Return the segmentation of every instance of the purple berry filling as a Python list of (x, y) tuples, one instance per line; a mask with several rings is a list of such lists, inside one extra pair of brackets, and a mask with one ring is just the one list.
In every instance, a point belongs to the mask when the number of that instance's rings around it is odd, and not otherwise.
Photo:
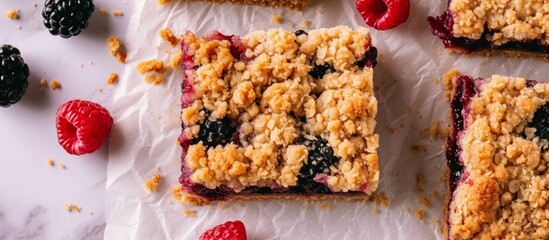
[(474, 51), (491, 49), (512, 50), (517, 50), (540, 53), (549, 53), (549, 45), (544, 45), (540, 40), (530, 41), (523, 41), (525, 42), (517, 41), (510, 42), (500, 45), (495, 45), (488, 41), (487, 36), (493, 34), (487, 29), (479, 40), (462, 37), (455, 37), (452, 32), (453, 30), (453, 20), (452, 15), (448, 9), (442, 15), (435, 17), (429, 16), (427, 20), (432, 34), (440, 38), (446, 48), (455, 49), (466, 51)]

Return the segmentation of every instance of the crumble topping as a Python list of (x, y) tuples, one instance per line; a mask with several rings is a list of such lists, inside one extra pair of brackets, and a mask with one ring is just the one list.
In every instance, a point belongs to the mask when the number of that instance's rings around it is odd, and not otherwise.
[(169, 29), (168, 28), (164, 28), (159, 31), (159, 36), (160, 36), (162, 40), (171, 45), (171, 47), (175, 47), (180, 43), (180, 39), (178, 39), (176, 35)]
[(48, 84), (46, 79), (42, 78), (40, 81), (40, 85), (39, 90), (41, 91), (47, 88), (48, 88)]
[[(246, 60), (235, 59), (231, 53), (230, 41), (196, 37), (191, 33), (186, 33), (183, 38), (186, 54), (193, 56), (193, 66), (185, 69), (186, 79), (193, 88), (190, 105), (182, 110), (181, 117), (184, 124), (183, 135), (188, 139), (195, 139), (198, 135), (203, 121), (207, 118), (212, 121), (228, 118), (239, 122), (238, 139), (241, 146), (230, 144), (207, 147), (201, 142), (189, 146), (185, 160), (193, 173), (190, 177), (192, 182), (202, 184), (211, 189), (222, 186), (227, 186), (238, 192), (249, 186), (296, 186), (300, 168), (307, 163), (308, 149), (300, 142), (300, 138), (314, 139), (319, 138), (325, 139), (332, 148), (338, 160), (325, 175), (325, 183), (334, 192), (360, 191), (370, 194), (377, 188), (379, 175), (377, 151), (378, 145), (378, 135), (374, 133), (377, 102), (373, 92), (373, 69), (357, 67), (356, 62), (363, 59), (370, 46), (370, 35), (367, 29), (360, 27), (355, 30), (342, 26), (329, 29), (317, 29), (297, 37), (293, 32), (280, 29), (253, 32), (240, 38), (245, 50), (243, 54)], [(319, 80), (313, 78), (308, 74), (316, 65), (331, 65), (334, 70)]]
[(126, 59), (126, 53), (123, 49), (123, 46), (120, 40), (114, 36), (112, 36), (107, 39), (108, 48), (109, 52), (112, 56), (116, 57), (119, 62), (121, 63), (125, 63)]
[(181, 67), (182, 63), (182, 54), (181, 50), (178, 50), (178, 51), (172, 54), (170, 58), (170, 67), (175, 68)]
[(145, 78), (145, 82), (155, 85), (159, 85), (163, 83), (164, 82), (164, 78), (162, 76), (154, 74), (150, 75), (146, 75)]
[(78, 205), (69, 203), (66, 203), (65, 206), (65, 210), (68, 212), (80, 212), (81, 210), (81, 209)]
[(47, 158), (46, 160), (46, 164), (50, 166), (54, 166), (55, 164), (54, 160), (50, 158)]
[(155, 174), (152, 178), (144, 183), (145, 187), (151, 192), (156, 192), (158, 191), (158, 187), (162, 179), (162, 176), (159, 174)]
[(467, 128), (458, 141), (462, 149), (461, 154), (466, 176), (462, 183), (458, 185), (453, 195), (449, 214), (450, 236), (456, 239), (500, 239), (512, 237), (518, 239), (547, 239), (549, 235), (549, 173), (547, 169), (549, 162), (549, 154), (546, 141), (532, 134), (535, 129), (527, 127), (537, 109), (549, 101), (549, 84), (539, 83), (532, 87), (527, 87), (527, 81), (523, 78), (514, 78), (495, 75), (478, 86), (482, 90), (471, 99), (469, 115), (465, 123)]
[(6, 17), (10, 19), (15, 20), (20, 18), (19, 12), (21, 11), (18, 10), (8, 9), (5, 14)]
[(50, 85), (51, 89), (53, 90), (57, 90), (62, 88), (62, 87), (61, 83), (56, 80), (51, 80)]
[(453, 32), (457, 37), (465, 37), (473, 39), (480, 39), (485, 30), (491, 33), (486, 37), (497, 46), (511, 41), (523, 41), (540, 40), (543, 45), (549, 44), (549, 3), (537, 0), (503, 1), (484, 0), (451, 0), (449, 8), (454, 17)]
[(113, 85), (117, 83), (118, 81), (118, 74), (115, 73), (111, 73), (108, 78), (107, 80), (107, 84), (109, 85)]
[(125, 15), (124, 14), (121, 10), (112, 10), (111, 12), (113, 16), (117, 17), (121, 17)]
[(99, 11), (100, 13), (106, 16), (110, 15), (109, 14), (109, 10), (105, 9), (107, 8), (101, 7), (100, 6)]
[(136, 70), (141, 74), (149, 73), (154, 72), (162, 74), (166, 73), (166, 69), (163, 62), (162, 61), (157, 59), (152, 59), (154, 60), (147, 60), (139, 62), (136, 67)]

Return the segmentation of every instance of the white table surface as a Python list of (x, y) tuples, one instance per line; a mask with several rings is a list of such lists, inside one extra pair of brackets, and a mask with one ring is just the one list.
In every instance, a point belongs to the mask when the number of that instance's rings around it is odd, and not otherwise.
[[(112, 93), (116, 86), (108, 86), (105, 81), (111, 72), (123, 75), (123, 65), (110, 55), (107, 49), (106, 39), (113, 34), (123, 41), (133, 5), (132, 1), (116, 0), (95, 0), (96, 10), (90, 21), (90, 26), (78, 36), (68, 39), (50, 35), (43, 25), (41, 13), (45, 1), (17, 0), (1, 0), (0, 5), (0, 44), (8, 43), (20, 49), (22, 56), (31, 69), (28, 91), (20, 102), (8, 108), (0, 108), (0, 240), (7, 239), (102, 239), (105, 225), (105, 186), (107, 162), (107, 144), (95, 153), (82, 156), (74, 156), (66, 153), (56, 140), (55, 115), (58, 106), (70, 99), (76, 98), (95, 101), (109, 108), (112, 100)], [(40, 78), (59, 80), (63, 89), (54, 91), (50, 89), (39, 91)], [(109, 10), (121, 10), (126, 14), (122, 17), (106, 16), (98, 12), (100, 6)], [(19, 9), (21, 18), (17, 20), (8, 19), (4, 16), (7, 9)], [(65, 211), (65, 203), (76, 204), (82, 208), (79, 213)], [(46, 164), (47, 157), (53, 159), (57, 165), (53, 167)], [(65, 164), (66, 169), (58, 168), (57, 163)], [(35, 2), (39, 5), (33, 8)]]

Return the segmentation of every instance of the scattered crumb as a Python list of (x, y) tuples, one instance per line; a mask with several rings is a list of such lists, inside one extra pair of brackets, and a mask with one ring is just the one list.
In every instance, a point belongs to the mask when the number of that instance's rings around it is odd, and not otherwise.
[(380, 214), (380, 210), (376, 208), (372, 210), (372, 213), (376, 215)]
[(42, 91), (43, 89), (48, 88), (48, 84), (46, 79), (42, 78), (40, 81), (40, 88), (38, 89)]
[(170, 64), (171, 67), (173, 68), (177, 68), (181, 66), (182, 64), (182, 54), (181, 50), (178, 50), (177, 52), (171, 55)]
[(291, 22), (290, 22), (286, 25), (290, 28), (294, 28), (295, 26), (295, 24)]
[(449, 101), (451, 100), (451, 97), (453, 85), (453, 79), (454, 79), (460, 75), (459, 71), (456, 69), (451, 69), (443, 75), (443, 88), (445, 95), (446, 100)]
[(107, 16), (109, 15), (109, 11), (105, 8), (101, 7), (100, 9), (99, 7), (99, 12), (104, 15)]
[(55, 164), (55, 163), (51, 158), (47, 158), (46, 160), (46, 164), (48, 164), (50, 166), (54, 166)]
[(425, 186), (426, 182), (425, 176), (421, 173), (417, 173), (419, 174), (416, 174), (416, 185), (414, 189), (415, 192), (418, 193), (422, 193), (424, 192), (424, 188), (423, 187)]
[(93, 215), (92, 216), (95, 214), (93, 213), (95, 212), (91, 211), (90, 210), (89, 215)]
[(225, 209), (227, 205), (227, 203), (225, 202), (220, 202), (217, 204), (217, 208), (220, 209)]
[(101, 94), (103, 91), (103, 89), (99, 88), (98, 90)]
[(151, 180), (145, 182), (145, 186), (149, 191), (153, 192), (157, 192), (158, 190), (158, 186), (162, 178), (160, 174), (155, 174)]
[(162, 76), (158, 75), (147, 75), (145, 78), (145, 82), (155, 85), (159, 85), (163, 83), (164, 82), (164, 78)]
[(181, 142), (177, 139), (176, 138), (175, 143), (176, 145), (180, 145)]
[(173, 32), (173, 31), (167, 28), (163, 28), (158, 33), (160, 37), (164, 42), (169, 43), (171, 47), (175, 47), (180, 43), (180, 39), (178, 39), (176, 35)]
[(420, 204), (425, 207), (430, 207), (431, 205), (431, 204), (430, 200), (426, 197), (422, 199), (421, 198)]
[(64, 164), (60, 163), (59, 162), (58, 167), (62, 169), (66, 169), (66, 166)]
[(15, 28), (17, 30), (21, 30), (22, 29), (21, 25), (16, 25)]
[(126, 53), (120, 40), (114, 36), (112, 36), (107, 39), (107, 41), (108, 49), (111, 55), (116, 57), (119, 62), (124, 63), (126, 62)]
[(158, 4), (161, 5), (170, 3), (172, 0), (158, 0)]
[(414, 212), (416, 213), (414, 214), (417, 219), (422, 221), (422, 223), (425, 217), (425, 211), (421, 209)]
[(421, 130), (420, 134), (424, 137), (444, 138), (448, 135), (447, 128), (443, 129), (442, 130), (440, 121), (437, 120), (437, 121), (432, 122), (430, 126), (425, 128)]
[(180, 184), (170, 189), (170, 191), (172, 195), (179, 203), (183, 203), (182, 192), (182, 187)]
[(113, 16), (117, 17), (121, 17), (125, 15), (124, 14), (122, 11), (118, 10), (112, 10), (111, 12)]
[(136, 68), (139, 73), (143, 74), (151, 72), (155, 72), (163, 74), (166, 72), (166, 69), (163, 62), (162, 61), (157, 59), (152, 59), (154, 60), (148, 60), (142, 61), (137, 64)]
[(156, 166), (155, 169), (155, 171), (159, 172), (160, 170), (160, 166)]
[(433, 81), (435, 84), (439, 84), (440, 83), (440, 79), (437, 77), (436, 76), (433, 80)]
[(92, 61), (89, 62), (90, 65), (94, 65), (94, 62)]
[(413, 144), (411, 147), (411, 149), (412, 151), (417, 153), (418, 152), (424, 152), (428, 149), (427, 148), (424, 144)]
[(300, 27), (306, 29), (310, 29), (311, 27), (311, 22), (309, 20), (303, 19), (305, 20), (301, 20), (300, 25)]
[(197, 212), (196, 210), (188, 209), (184, 209), (183, 212), (184, 215), (190, 218), (194, 218), (197, 217)]
[(38, 6), (39, 5), (35, 2), (33, 2), (32, 6), (34, 7), (32, 8), (37, 8)]
[(395, 132), (395, 128), (391, 127), (390, 127), (386, 130), (390, 131), (388, 132), (391, 133), (391, 134)]
[(81, 209), (78, 205), (74, 204), (66, 203), (65, 206), (65, 210), (68, 212), (80, 212), (81, 210)]
[(321, 203), (319, 206), (320, 209), (323, 210), (328, 210), (332, 208), (331, 204), (327, 203)]
[(435, 198), (440, 198), (441, 196), (439, 192), (435, 190), (434, 192), (433, 190), (432, 196)]
[(370, 203), (380, 204), (385, 208), (387, 208), (389, 205), (389, 201), (385, 193), (383, 192), (379, 192), (381, 193), (375, 194), (369, 197), (368, 201), (372, 202)]
[(107, 84), (109, 85), (113, 85), (117, 83), (118, 81), (118, 74), (114, 73), (111, 73), (107, 80)]
[(18, 10), (8, 9), (5, 14), (5, 16), (9, 19), (15, 20), (20, 18), (20, 14), (19, 16), (20, 10)]
[(50, 85), (51, 89), (54, 90), (58, 90), (59, 88), (59, 91), (62, 87), (62, 85), (56, 80), (51, 80)]
[(440, 226), (438, 230), (439, 232), (439, 233), (443, 234), (445, 232), (445, 228), (444, 225), (442, 226)]
[(277, 14), (272, 16), (271, 18), (271, 22), (277, 24), (281, 24), (283, 21), (282, 12), (281, 12)]
[(304, 204), (300, 206), (300, 209), (305, 210), (306, 210), (310, 207), (309, 206), (308, 204)]

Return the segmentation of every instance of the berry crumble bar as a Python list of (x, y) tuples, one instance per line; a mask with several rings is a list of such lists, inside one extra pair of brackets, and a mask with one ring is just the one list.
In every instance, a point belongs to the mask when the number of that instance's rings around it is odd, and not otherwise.
[(449, 199), (447, 209), (448, 239), (549, 239), (549, 141), (549, 84), (524, 79), (494, 75), (490, 78), (473, 78), (463, 75), (454, 70), (446, 74), (445, 80), (451, 82), (453, 86), (451, 104), (453, 128), (448, 140), (447, 157), (450, 170)]
[(237, 4), (245, 4), (256, 5), (272, 7), (288, 7), (288, 8), (300, 10), (306, 8), (308, 4), (308, 0), (204, 0), (207, 1), (219, 3), (223, 3), (225, 2)]
[(450, 0), (448, 9), (441, 16), (428, 18), (429, 25), (433, 34), (443, 40), (444, 46), (452, 52), (464, 53), (473, 52), (488, 54), (495, 52), (514, 57), (537, 57), (549, 62), (549, 2), (537, 0), (507, 1), (479, 0), (475, 1), (465, 0)]
[(292, 198), (305, 197), (312, 199), (331, 197), (362, 198), (374, 192), (378, 185), (378, 135), (373, 131), (376, 125), (377, 103), (373, 90), (373, 67), (376, 63), (377, 51), (371, 44), (369, 30), (361, 27), (354, 30), (344, 26), (334, 28), (292, 32), (280, 29), (253, 32), (243, 36), (226, 36), (216, 31), (201, 38), (188, 31), (184, 34), (182, 44), (184, 75), (182, 86), (182, 131), (179, 140), (182, 149), (182, 173), (180, 180), (185, 201), (192, 204), (206, 204), (211, 201), (239, 198), (245, 199)]

